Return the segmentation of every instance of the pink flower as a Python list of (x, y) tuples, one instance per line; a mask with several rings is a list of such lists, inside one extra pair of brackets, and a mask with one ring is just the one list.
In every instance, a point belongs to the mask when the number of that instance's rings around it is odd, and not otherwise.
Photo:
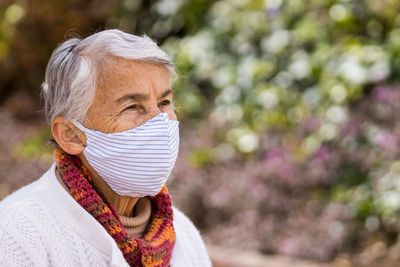
[(330, 153), (327, 147), (323, 145), (314, 153), (313, 157), (316, 159), (319, 159), (324, 161), (329, 159)]
[(393, 151), (393, 150), (397, 150), (398, 146), (398, 138), (394, 135), (389, 133), (385, 133), (384, 135), (383, 133), (383, 137), (380, 141), (380, 146), (384, 148), (385, 149)]

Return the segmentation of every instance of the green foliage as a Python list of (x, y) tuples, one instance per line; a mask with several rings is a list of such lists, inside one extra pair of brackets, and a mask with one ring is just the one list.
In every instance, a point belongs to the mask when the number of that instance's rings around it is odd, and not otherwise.
[(194, 167), (199, 168), (204, 167), (214, 162), (214, 157), (212, 151), (212, 150), (204, 148), (202, 149), (198, 149), (192, 152), (189, 156), (189, 161)]
[[(207, 1), (188, 1), (177, 10), (178, 16), (206, 14), (205, 19), (198, 19), (198, 27), (192, 27), (182, 39), (171, 37), (165, 39), (163, 46), (173, 57), (179, 69), (183, 75), (176, 85), (177, 101), (184, 117), (202, 116), (210, 118), (210, 125), (214, 125), (220, 131), (227, 131), (231, 128), (245, 128), (259, 135), (273, 128), (298, 127), (306, 117), (314, 116), (319, 117), (329, 123), (324, 117), (330, 108), (339, 113), (347, 113), (349, 104), (363, 96), (365, 90), (368, 86), (390, 80), (400, 72), (395, 59), (398, 52), (398, 45), (394, 45), (399, 31), (391, 22), (400, 20), (392, 10), (399, 10), (399, 3), (392, 1), (379, 5), (372, 1), (311, 1), (306, 5), (300, 1), (231, 1), (226, 0), (205, 4)], [(235, 143), (227, 135), (226, 140)], [(181, 1), (160, 1), (179, 3)], [(187, 24), (192, 25), (189, 18)], [(334, 122), (337, 126), (341, 122)]]
[(53, 147), (50, 143), (52, 136), (50, 130), (47, 125), (41, 129), (36, 133), (17, 145), (14, 149), (13, 154), (16, 157), (20, 159), (27, 159), (40, 158), (46, 162), (53, 162), (53, 157), (52, 155), (53, 151)]

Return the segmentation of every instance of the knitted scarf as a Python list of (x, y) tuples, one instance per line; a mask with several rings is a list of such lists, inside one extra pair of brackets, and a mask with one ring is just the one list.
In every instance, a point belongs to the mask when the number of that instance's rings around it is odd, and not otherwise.
[(61, 177), (69, 189), (69, 192), (74, 199), (99, 222), (113, 238), (117, 244), (127, 262), (132, 266), (168, 266), (170, 261), (175, 241), (175, 234), (173, 226), (173, 215), (171, 199), (165, 186), (162, 189), (155, 197), (148, 197), (152, 203), (152, 212), (149, 225), (143, 238), (130, 238), (124, 228), (118, 215), (113, 207), (105, 198), (99, 189), (95, 185), (88, 170), (83, 166), (80, 160), (77, 156), (69, 155), (56, 146), (55, 155), (57, 167)]

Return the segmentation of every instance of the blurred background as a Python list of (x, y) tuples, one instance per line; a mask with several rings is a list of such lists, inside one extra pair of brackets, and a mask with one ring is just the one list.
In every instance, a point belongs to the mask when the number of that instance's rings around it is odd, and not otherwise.
[(100, 30), (116, 28), (139, 35), (145, 34), (156, 40), (173, 59), (178, 69), (179, 78), (174, 87), (181, 126), (181, 150), (169, 187), (174, 203), (187, 214), (201, 231), (216, 266), (378, 266), (400, 266), (400, 160), (398, 147), (400, 143), (400, 2), (395, 0), (157, 0), (61, 0), (0, 0), (0, 199), (24, 185), (38, 178), (52, 163), (52, 148), (48, 143), (50, 133), (45, 121), (39, 94), (47, 61), (56, 45), (71, 36), (85, 36)]

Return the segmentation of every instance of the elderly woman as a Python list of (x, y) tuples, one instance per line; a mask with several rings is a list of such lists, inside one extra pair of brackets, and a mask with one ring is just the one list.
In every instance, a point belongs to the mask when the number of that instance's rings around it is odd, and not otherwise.
[(0, 202), (0, 266), (211, 266), (210, 262), (200, 235), (189, 219), (173, 206), (165, 184), (177, 158), (179, 143), (179, 131), (177, 118), (174, 112), (172, 82), (175, 73), (174, 66), (168, 56), (149, 38), (132, 35), (116, 30), (106, 30), (82, 39), (73, 38), (61, 44), (53, 53), (48, 64), (42, 90), (47, 118), (55, 143), (55, 163), (41, 178), (19, 190)]

